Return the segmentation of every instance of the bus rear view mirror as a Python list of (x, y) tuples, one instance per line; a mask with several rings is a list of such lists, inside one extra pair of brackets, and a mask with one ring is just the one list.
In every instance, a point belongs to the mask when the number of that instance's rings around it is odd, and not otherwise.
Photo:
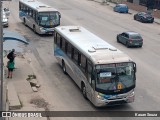
[(61, 19), (61, 14), (59, 12), (59, 16)]
[(134, 71), (137, 72), (136, 63), (134, 63)]

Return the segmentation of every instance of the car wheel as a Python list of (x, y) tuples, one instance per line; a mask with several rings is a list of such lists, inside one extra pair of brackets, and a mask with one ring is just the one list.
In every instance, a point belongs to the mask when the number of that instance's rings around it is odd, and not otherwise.
[(149, 23), (153, 23), (155, 21), (153, 20)]
[(138, 46), (141, 48), (142, 46), (143, 45)]
[(144, 23), (143, 19), (142, 18), (139, 20), (143, 23)]
[(120, 43), (119, 38), (117, 35), (117, 42)]
[(136, 20), (136, 16), (134, 16), (134, 20)]
[(62, 61), (62, 65), (63, 73), (66, 74), (67, 74), (66, 69), (65, 63), (66, 62)]
[(130, 47), (128, 42), (126, 42), (127, 49), (128, 48)]
[(82, 83), (81, 88), (82, 93), (85, 99), (87, 99), (86, 91), (86, 87), (85, 87), (84, 83)]

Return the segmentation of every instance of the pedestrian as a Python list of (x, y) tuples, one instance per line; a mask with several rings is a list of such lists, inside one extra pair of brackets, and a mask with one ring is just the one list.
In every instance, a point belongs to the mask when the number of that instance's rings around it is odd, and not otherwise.
[(12, 49), (12, 50), (7, 56), (8, 59), (12, 61), (14, 61), (15, 55), (15, 49)]
[(8, 77), (6, 78), (12, 78), (13, 71), (14, 67), (15, 64), (13, 60), (9, 60), (7, 64), (8, 70)]

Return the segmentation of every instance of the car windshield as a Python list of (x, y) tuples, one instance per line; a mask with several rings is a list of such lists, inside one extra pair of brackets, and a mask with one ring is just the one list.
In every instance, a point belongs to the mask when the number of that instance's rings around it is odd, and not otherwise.
[(125, 7), (126, 8), (128, 6), (124, 4), (120, 4), (120, 7)]
[(39, 22), (40, 26), (45, 27), (52, 27), (59, 24), (59, 13), (57, 12), (42, 12), (44, 13), (39, 13)]
[(152, 17), (152, 15), (144, 12), (142, 12), (142, 15), (148, 17)]
[(100, 89), (104, 91), (116, 90), (129, 88), (130, 87), (134, 85), (134, 74), (133, 63), (120, 63), (116, 64), (102, 65), (97, 65), (96, 67), (97, 75), (96, 88)]

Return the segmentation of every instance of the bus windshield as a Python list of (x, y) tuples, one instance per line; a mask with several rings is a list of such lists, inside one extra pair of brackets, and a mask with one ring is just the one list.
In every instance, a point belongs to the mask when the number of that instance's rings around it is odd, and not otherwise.
[(59, 15), (59, 13), (57, 12), (42, 12), (40, 13), (39, 14), (39, 25), (43, 27), (49, 27), (50, 28), (55, 26), (59, 24), (59, 18), (60, 20)]
[(97, 65), (96, 68), (97, 79), (96, 80), (96, 88), (102, 91), (108, 92), (109, 91), (123, 90), (133, 86), (135, 83), (135, 79), (134, 81), (135, 76), (134, 72), (133, 63), (116, 63), (118, 64), (101, 65)]

